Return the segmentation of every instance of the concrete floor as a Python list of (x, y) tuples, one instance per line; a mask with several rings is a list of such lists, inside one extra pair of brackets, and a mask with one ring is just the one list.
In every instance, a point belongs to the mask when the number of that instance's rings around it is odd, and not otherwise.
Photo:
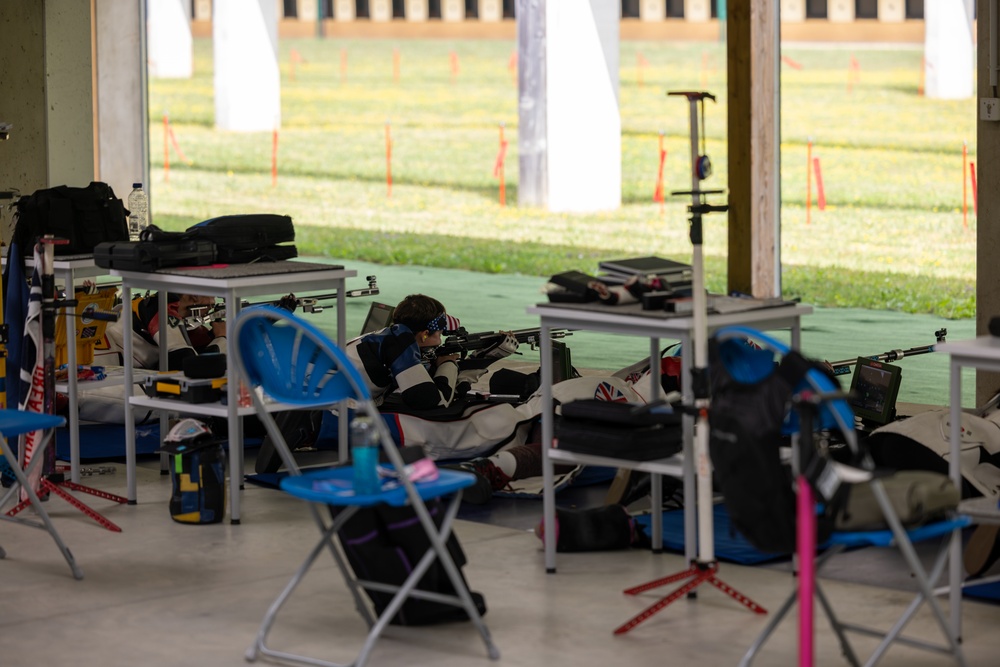
[[(243, 492), (243, 524), (183, 525), (169, 519), (169, 477), (159, 475), (157, 460), (146, 460), (139, 468), (139, 505), (125, 506), (80, 496), (124, 529), (120, 534), (106, 531), (57, 498), (47, 503), (58, 528), (84, 571), (84, 580), (75, 582), (47, 533), (0, 522), (0, 542), (9, 555), (0, 564), (0, 665), (10, 667), (76, 664), (84, 666), (241, 665), (265, 611), (314, 542), (315, 527), (301, 503), (272, 490), (248, 484)], [(464, 571), (473, 589), (484, 593), (489, 608), (485, 618), (506, 665), (735, 665), (769, 618), (753, 614), (711, 586), (700, 590), (697, 600), (680, 600), (619, 638), (611, 631), (659, 598), (655, 592), (631, 599), (622, 589), (684, 569), (682, 557), (639, 550), (559, 555), (558, 574), (545, 574), (539, 541), (525, 529), (461, 520), (455, 529), (470, 561)], [(331, 560), (325, 557), (290, 602), (272, 635), (272, 645), (334, 660), (350, 660), (365, 631)], [(434, 665), (442, 667), (492, 664), (470, 623), (420, 628), (390, 628), (374, 652), (371, 665)], [(823, 584), (835, 607), (856, 622), (888, 623), (906, 607), (906, 591), (829, 579)], [(1000, 665), (1000, 606), (968, 600), (963, 605), (965, 649), (969, 666)], [(791, 589), (790, 575), (779, 568), (737, 566), (723, 563), (719, 575), (726, 582), (770, 610), (776, 610)], [(788, 667), (797, 661), (796, 623), (787, 620), (754, 664)], [(880, 665), (952, 665), (946, 657), (894, 646)], [(817, 619), (817, 665), (845, 664), (824, 621)], [(92, 487), (123, 495), (125, 481), (123, 465), (116, 465), (117, 473), (83, 478)], [(938, 634), (925, 610), (908, 628), (913, 634), (934, 639)], [(863, 656), (875, 643), (859, 637), (855, 646)], [(882, 560), (877, 566), (898, 571), (898, 563)]]

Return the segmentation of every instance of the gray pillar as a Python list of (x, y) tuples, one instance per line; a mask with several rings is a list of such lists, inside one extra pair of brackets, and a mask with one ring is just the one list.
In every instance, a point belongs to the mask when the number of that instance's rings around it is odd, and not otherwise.
[(220, 130), (243, 131), (268, 131), (280, 127), (280, 78), (278, 63), (277, 3), (273, 0), (216, 0), (213, 6), (214, 74), (216, 125)]
[(47, 166), (47, 184), (85, 185), (91, 181), (96, 171), (94, 113), (94, 93), (92, 73), (91, 7), (89, 2), (81, 0), (50, 0), (44, 3), (45, 102), (42, 108), (46, 118), (47, 140), (45, 147)]
[(616, 0), (588, 0), (574, 3), (529, 1), (518, 4), (519, 66), (519, 118), (525, 137), (518, 137), (523, 171), (519, 178), (519, 202), (543, 203), (552, 211), (593, 211), (617, 209), (621, 202), (621, 124), (618, 104), (619, 28), (620, 5)]
[[(45, 13), (42, 4), (31, 2), (0, 2), (0, 73), (0, 122), (13, 124), (8, 140), (0, 142), (0, 190), (16, 189), (23, 193), (29, 193), (48, 185), (47, 174), (47, 132), (45, 96), (46, 81), (45, 70)], [(10, 217), (5, 214), (2, 218), (9, 223)], [(6, 205), (8, 201), (0, 201), (0, 205)]]
[(184, 79), (192, 77), (193, 67), (191, 21), (191, 0), (147, 0), (147, 15), (148, 68), (149, 76), (153, 78), (176, 78)]
[(153, 215), (154, 188), (149, 182), (148, 108), (145, 45), (145, 3), (137, 3), (132, 0), (99, 0), (96, 4), (96, 57), (98, 156), (97, 178), (110, 184), (119, 198), (126, 199), (134, 181), (143, 181), (150, 203), (150, 220)]
[(546, 67), (545, 0), (518, 0), (515, 11), (517, 16), (518, 92), (519, 131), (518, 136), (519, 161), (518, 202), (521, 206), (547, 207), (547, 179), (546, 116)]
[[(992, 317), (1000, 315), (1000, 263), (996, 260), (1000, 253), (1000, 121), (985, 120), (977, 101), (977, 139), (976, 172), (978, 183), (978, 214), (976, 218), (977, 261), (976, 274), (976, 330), (978, 335), (988, 335), (988, 323)], [(991, 77), (990, 66), (997, 67), (1000, 42), (991, 44), (991, 40), (1000, 40), (1000, 30), (995, 22), (991, 32), (990, 19), (990, 5), (997, 6), (988, 0), (978, 0), (977, 48), (979, 65), (977, 69), (978, 94), (980, 98), (999, 98), (998, 76)], [(983, 405), (1000, 387), (1000, 374), (994, 372), (978, 371), (976, 385), (976, 405)], [(993, 16), (993, 21), (1000, 22), (1000, 17)]]
[(925, 0), (925, 94), (927, 98), (946, 99), (964, 99), (973, 97), (974, 49), (972, 34), (972, 0)]

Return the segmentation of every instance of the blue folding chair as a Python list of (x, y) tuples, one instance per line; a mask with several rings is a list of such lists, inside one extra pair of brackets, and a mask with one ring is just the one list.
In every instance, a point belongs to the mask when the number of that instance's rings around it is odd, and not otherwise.
[[(56, 544), (69, 566), (75, 579), (79, 580), (83, 578), (83, 574), (69, 549), (60, 536), (28, 478), (33, 470), (43, 461), (45, 448), (51, 441), (51, 429), (65, 425), (65, 421), (63, 417), (48, 414), (9, 409), (0, 410), (0, 452), (8, 463), (15, 480), (0, 499), (0, 508), (4, 508), (10, 499), (18, 497), (19, 491), (23, 490), (39, 520), (16, 514), (12, 516), (0, 510), (0, 520), (46, 530)], [(42, 440), (42, 446), (36, 450), (27, 468), (23, 470), (7, 439), (34, 431), (50, 431)], [(0, 559), (6, 558), (6, 552), (0, 546)]]
[[(363, 667), (383, 630), (408, 598), (431, 600), (464, 609), (481, 636), (491, 659), (500, 657), (460, 571), (445, 546), (464, 488), (475, 483), (473, 474), (441, 469), (436, 481), (410, 481), (401, 457), (362, 377), (342, 350), (317, 328), (286, 311), (268, 305), (245, 309), (238, 317), (231, 333), (237, 343), (236, 361), (240, 375), (256, 390), (250, 392), (259, 418), (263, 423), (290, 475), (279, 484), (282, 491), (306, 501), (322, 536), (266, 613), (253, 645), (246, 653), (251, 662), (261, 655), (281, 660), (331, 667)], [(264, 400), (265, 396), (283, 406), (304, 409), (328, 408), (351, 400), (359, 414), (370, 415), (379, 432), (382, 449), (399, 476), (400, 485), (373, 495), (355, 495), (351, 483), (351, 467), (301, 473)], [(265, 642), (278, 613), (325, 547), (330, 551), (353, 596), (355, 605), (370, 629), (357, 658), (349, 663), (336, 663), (272, 649)], [(346, 559), (333, 540), (339, 529), (361, 508), (382, 503), (396, 507), (411, 506), (432, 545), (400, 586), (359, 579), (348, 566)], [(417, 584), (436, 559), (443, 566), (458, 595), (448, 595), (417, 589)], [(388, 606), (376, 617), (362, 593), (364, 589), (395, 594)], [(448, 498), (440, 527), (436, 525), (425, 504), (428, 499)], [(328, 506), (340, 508), (332, 522), (324, 519), (323, 511)]]
[[(831, 461), (830, 466), (843, 482), (869, 484), (888, 528), (874, 531), (833, 531), (825, 550), (815, 559), (816, 574), (826, 562), (846, 549), (868, 546), (899, 549), (919, 588), (913, 600), (888, 631), (841, 621), (816, 579), (814, 583), (815, 594), (839, 642), (845, 658), (852, 665), (862, 665), (845, 633), (849, 631), (882, 639), (864, 665), (875, 665), (895, 641), (916, 648), (952, 655), (958, 665), (966, 664), (961, 648), (935, 596), (934, 585), (941, 577), (947, 562), (950, 535), (970, 524), (969, 517), (957, 515), (910, 529), (903, 526), (870, 459), (860, 448), (856, 439), (853, 410), (830, 378), (815, 368), (807, 373), (799, 392), (808, 390), (819, 397), (816, 427), (839, 429), (859, 463), (853, 467)], [(731, 374), (749, 383), (774, 370), (774, 356), (788, 354), (789, 346), (765, 334), (747, 327), (738, 326), (720, 329), (715, 335), (720, 345), (721, 359)], [(928, 604), (945, 640), (944, 645), (902, 635), (905, 626), (924, 603)], [(799, 587), (795, 589), (745, 654), (740, 663), (741, 667), (749, 665), (797, 600)], [(939, 546), (931, 568), (926, 570), (913, 543), (938, 539)], [(811, 446), (812, 433), (801, 433), (793, 411), (786, 422), (786, 431), (790, 431), (799, 446)], [(767, 354), (745, 352), (744, 340), (749, 339), (760, 345)]]

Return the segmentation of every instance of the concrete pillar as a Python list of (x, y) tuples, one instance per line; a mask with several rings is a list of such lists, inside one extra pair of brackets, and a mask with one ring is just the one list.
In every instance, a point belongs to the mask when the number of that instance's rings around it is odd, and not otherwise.
[(147, 0), (147, 29), (148, 75), (153, 78), (178, 78), (183, 79), (192, 77), (193, 65), (191, 23), (191, 0)]
[[(977, 260), (976, 279), (976, 335), (987, 335), (989, 319), (1000, 314), (1000, 264), (997, 260), (1000, 255), (1000, 121), (983, 120), (977, 100), (976, 170), (978, 182), (978, 214), (976, 218)], [(997, 97), (997, 77), (991, 78), (990, 0), (978, 0), (977, 53), (979, 65), (976, 70), (979, 98)], [(1000, 387), (1000, 374), (978, 370), (976, 384), (976, 405), (981, 407)], [(993, 43), (993, 49), (1000, 49), (1000, 43)]]
[(545, 0), (517, 0), (515, 12), (517, 17), (518, 79), (519, 126), (518, 135), (519, 163), (518, 205), (543, 207), (547, 206), (547, 143), (546, 46), (547, 42)]
[[(0, 6), (0, 70), (0, 122), (13, 124), (8, 139), (0, 142), (0, 190), (16, 189), (25, 195), (48, 185), (48, 129), (45, 99), (46, 93), (45, 8), (41, 3), (27, 2), (2, 2)], [(0, 199), (0, 206), (10, 202)], [(9, 216), (4, 213), (5, 222), (9, 222)]]
[(45, 2), (0, 2), (0, 88), (0, 121), (14, 124), (8, 141), (0, 142), (0, 189), (15, 188), (26, 194), (42, 188), (60, 185), (84, 186), (94, 179), (108, 182), (123, 199), (135, 179), (148, 180), (143, 34), (140, 2), (125, 0), (49, 0)]
[[(972, 30), (972, 0), (925, 0), (925, 94), (927, 98), (948, 99), (963, 99), (972, 97), (974, 68)], [(988, 8), (983, 16), (989, 16)]]
[(97, 172), (95, 139), (97, 129), (94, 122), (95, 100), (91, 30), (93, 23), (90, 3), (77, 0), (51, 0), (44, 3), (44, 40), (45, 78), (43, 82), (46, 100), (40, 111), (46, 116), (47, 134), (46, 152), (47, 172), (47, 185), (87, 185)]
[(280, 80), (277, 56), (277, 7), (274, 0), (214, 0), (213, 31), (215, 69), (214, 78), (216, 125), (220, 130), (243, 131), (267, 131), (281, 127)]
[(149, 182), (148, 107), (145, 29), (146, 25), (145, 4), (127, 0), (97, 0), (96, 5), (96, 60), (95, 67), (97, 90), (97, 144), (99, 180), (109, 183), (120, 198), (126, 198), (134, 181), (144, 182), (149, 201), (151, 222), (154, 214), (155, 186)]
[(520, 157), (519, 204), (545, 206), (551, 211), (593, 211), (617, 209), (621, 202), (621, 124), (618, 103), (619, 39), (619, 2), (615, 0), (588, 0), (570, 5), (559, 1), (521, 0), (517, 6), (519, 53), (519, 153)]

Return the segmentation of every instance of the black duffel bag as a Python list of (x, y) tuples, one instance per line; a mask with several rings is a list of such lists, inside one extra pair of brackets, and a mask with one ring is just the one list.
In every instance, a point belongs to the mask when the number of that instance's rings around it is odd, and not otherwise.
[(92, 253), (98, 243), (127, 241), (129, 237), (126, 223), (127, 209), (108, 184), (101, 182), (91, 182), (87, 187), (72, 187), (64, 185), (35, 191), (30, 195), (22, 197), (16, 202), (16, 223), (12, 242), (18, 245), (23, 256), (30, 254), (34, 244), (39, 237), (50, 234), (57, 238), (66, 239), (68, 243), (55, 245), (54, 254), (63, 256)]

